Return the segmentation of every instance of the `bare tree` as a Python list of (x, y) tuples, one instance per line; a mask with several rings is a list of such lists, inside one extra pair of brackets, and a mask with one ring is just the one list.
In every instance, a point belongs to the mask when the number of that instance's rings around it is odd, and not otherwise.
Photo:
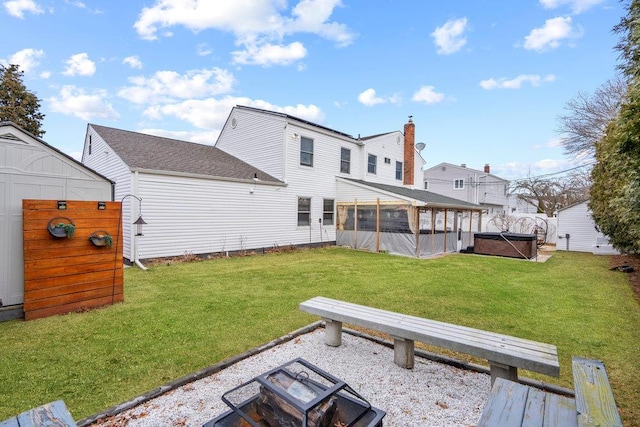
[(594, 158), (596, 144), (604, 137), (607, 126), (618, 114), (620, 106), (626, 95), (627, 84), (623, 79), (617, 77), (604, 83), (591, 95), (580, 91), (577, 96), (570, 100), (565, 106), (567, 113), (558, 117), (558, 132), (561, 136), (561, 142), (567, 155)]
[(512, 182), (512, 193), (516, 195), (520, 199), (536, 207), (538, 213), (544, 213), (549, 216), (553, 216), (557, 209), (566, 207), (585, 200), (589, 198), (589, 178), (588, 171), (582, 169), (565, 176), (552, 178), (548, 177), (530, 177)]

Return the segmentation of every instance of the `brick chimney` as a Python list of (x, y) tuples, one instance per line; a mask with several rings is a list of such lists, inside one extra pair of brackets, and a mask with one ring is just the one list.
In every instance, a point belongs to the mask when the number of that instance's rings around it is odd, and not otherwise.
[(404, 154), (403, 177), (403, 185), (414, 186), (414, 168), (415, 134), (415, 126), (412, 120), (412, 116), (409, 116), (408, 122), (404, 126)]
[(489, 174), (490, 172), (490, 166), (488, 163), (484, 165), (484, 173), (485, 173)]

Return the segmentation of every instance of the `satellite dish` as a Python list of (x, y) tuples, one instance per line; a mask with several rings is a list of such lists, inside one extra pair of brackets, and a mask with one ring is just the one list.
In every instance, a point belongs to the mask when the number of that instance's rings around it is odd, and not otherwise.
[(422, 142), (420, 142), (415, 145), (415, 147), (416, 147), (418, 151), (422, 151), (426, 146), (426, 144)]

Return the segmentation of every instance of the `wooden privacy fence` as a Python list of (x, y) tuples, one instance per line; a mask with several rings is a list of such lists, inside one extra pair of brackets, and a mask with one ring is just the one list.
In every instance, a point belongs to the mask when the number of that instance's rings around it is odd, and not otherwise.
[[(23, 204), (24, 297), (24, 313), (27, 320), (103, 306), (123, 301), (123, 266), (121, 218), (121, 202), (34, 200), (24, 199)], [(73, 223), (73, 238), (66, 237), (64, 227), (56, 225)]]

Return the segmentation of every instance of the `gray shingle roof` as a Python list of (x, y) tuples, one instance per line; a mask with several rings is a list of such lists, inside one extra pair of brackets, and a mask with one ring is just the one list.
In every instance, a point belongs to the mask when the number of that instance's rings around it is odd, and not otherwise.
[(126, 164), (132, 169), (142, 169), (201, 175), (215, 177), (237, 179), (251, 179), (255, 176), (262, 181), (271, 182), (281, 182), (281, 181), (237, 158), (213, 146), (194, 143), (117, 129), (93, 124), (89, 124)]
[(402, 196), (426, 203), (435, 207), (445, 207), (455, 209), (469, 209), (482, 210), (481, 206), (471, 203), (419, 189), (411, 189), (406, 187), (375, 183), (366, 181), (347, 178), (342, 178), (346, 180), (357, 183)]

